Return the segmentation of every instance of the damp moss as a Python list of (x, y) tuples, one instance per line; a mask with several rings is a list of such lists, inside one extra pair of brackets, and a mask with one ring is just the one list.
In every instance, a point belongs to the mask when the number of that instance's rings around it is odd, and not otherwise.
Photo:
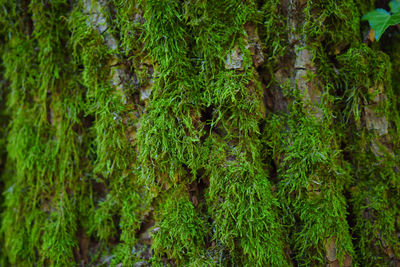
[[(357, 183), (352, 191), (352, 203), (356, 217), (356, 225), (353, 231), (360, 236), (360, 241), (357, 245), (357, 252), (359, 253), (360, 263), (366, 265), (373, 265), (377, 264), (388, 265), (399, 252), (399, 244), (396, 235), (396, 222), (398, 215), (398, 185), (397, 172), (398, 160), (394, 153), (398, 151), (398, 143), (395, 138), (398, 124), (397, 102), (393, 92), (391, 80), (391, 66), (388, 55), (374, 50), (362, 44), (359, 48), (352, 49), (339, 58), (344, 70), (343, 76), (350, 105), (357, 102), (360, 110), (352, 115), (355, 121), (362, 122), (362, 128), (356, 123), (355, 131), (351, 139), (349, 149), (352, 156), (352, 162), (355, 166), (354, 173)], [(351, 106), (349, 110), (355, 110)]]
[[(138, 167), (136, 163), (136, 156), (135, 138), (138, 119), (138, 113), (131, 101), (131, 94), (135, 92), (135, 88), (127, 87), (120, 84), (125, 66), (121, 62), (121, 43), (117, 42), (117, 47), (110, 46), (110, 39), (116, 38), (111, 34), (107, 37), (102, 36), (98, 29), (95, 18), (100, 15), (106, 17), (108, 13), (103, 8), (92, 6), (92, 12), (87, 16), (81, 13), (82, 6), (76, 8), (71, 15), (70, 26), (72, 34), (72, 44), (74, 48), (76, 64), (83, 64), (82, 83), (87, 89), (85, 102), (86, 116), (93, 119), (91, 133), (94, 137), (91, 145), (93, 149), (89, 154), (93, 159), (93, 173), (92, 182), (106, 189), (95, 192), (91, 197), (92, 215), (86, 227), (88, 232), (106, 243), (108, 247), (116, 240), (116, 236), (119, 235), (120, 244), (114, 248), (115, 258), (112, 265), (120, 264), (117, 260), (128, 264), (136, 261), (136, 255), (131, 255), (131, 251), (137, 242), (136, 233), (140, 227), (141, 217), (148, 206), (147, 193), (142, 191), (138, 178)], [(124, 52), (131, 53), (130, 49)], [(106, 249), (104, 253), (108, 253)]]
[[(79, 180), (86, 165), (82, 159), (82, 143), (79, 139), (79, 134), (72, 129), (81, 122), (76, 116), (82, 111), (81, 94), (77, 82), (69, 80), (73, 77), (73, 69), (68, 67), (65, 52), (61, 47), (66, 44), (67, 31), (66, 22), (60, 15), (69, 6), (63, 1), (56, 1), (46, 5), (33, 1), (28, 5), (17, 3), (14, 11), (21, 16), (21, 20), (28, 25), (27, 30), (20, 32), (14, 31), (11, 23), (8, 34), (9, 38), (7, 53), (2, 54), (5, 67), (5, 77), (10, 80), (10, 92), (8, 100), (8, 108), (12, 116), (7, 148), (10, 161), (17, 170), (10, 180), (6, 180), (5, 209), (3, 215), (2, 232), (4, 236), (4, 247), (10, 263), (30, 266), (34, 263), (57, 265), (72, 265), (70, 259), (74, 257), (73, 250), (78, 244), (75, 235), (77, 228), (77, 211), (81, 198), (81, 193), (85, 187)], [(19, 75), (15, 76), (16, 71)]]

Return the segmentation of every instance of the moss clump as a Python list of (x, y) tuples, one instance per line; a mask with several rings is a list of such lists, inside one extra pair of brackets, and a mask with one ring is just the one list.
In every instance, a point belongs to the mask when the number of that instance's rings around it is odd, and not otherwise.
[[(75, 53), (76, 65), (83, 65), (82, 84), (87, 87), (87, 92), (85, 104), (87, 116), (93, 118), (92, 134), (94, 138), (91, 144), (94, 149), (89, 155), (93, 160), (93, 184), (106, 189), (95, 192), (92, 197), (93, 216), (87, 225), (89, 234), (93, 235), (105, 244), (104, 255), (108, 257), (109, 250), (115, 246), (114, 252), (115, 256), (110, 264), (115, 265), (122, 263), (128, 265), (140, 260), (140, 253), (131, 253), (137, 243), (136, 233), (140, 229), (141, 221), (149, 206), (149, 199), (138, 178), (140, 172), (136, 163), (136, 129), (140, 114), (139, 103), (135, 102), (133, 95), (139, 93), (135, 84), (121, 84), (121, 80), (132, 77), (124, 77), (127, 66), (123, 64), (125, 55), (132, 53), (130, 44), (127, 48), (122, 41), (113, 45), (115, 35), (102, 36), (99, 30), (101, 26), (94, 20), (99, 16), (106, 17), (109, 13), (101, 6), (93, 5), (91, 13), (87, 16), (81, 13), (82, 6), (78, 6), (70, 16), (70, 29), (73, 34), (71, 38)], [(135, 13), (134, 5), (129, 9), (125, 10), (128, 14)], [(121, 12), (119, 19), (123, 19), (127, 14)], [(115, 247), (116, 236), (119, 236), (119, 242)], [(122, 3), (115, 2), (117, 9)]]
[[(335, 127), (327, 127), (327, 123), (333, 123), (328, 121), (322, 121), (303, 112), (301, 106), (293, 106), (290, 110), (290, 117), (286, 115), (272, 115), (266, 127), (266, 141), (279, 167), (278, 172), (279, 183), (277, 185), (286, 225), (289, 233), (289, 238), (297, 263), (302, 265), (323, 264), (327, 259), (331, 261), (344, 261), (348, 255), (353, 256), (353, 248), (347, 221), (346, 200), (342, 194), (344, 185), (351, 181), (348, 171), (348, 165), (343, 161), (336, 139)], [(328, 247), (335, 246), (335, 255), (331, 256)]]
[[(209, 148), (209, 159), (205, 164), (206, 175), (209, 179), (209, 187), (206, 193), (206, 200), (209, 206), (208, 212), (211, 216), (214, 230), (213, 240), (222, 245), (221, 250), (227, 253), (225, 262), (236, 262), (246, 266), (287, 265), (287, 260), (283, 250), (285, 241), (281, 239), (280, 223), (277, 218), (276, 201), (265, 171), (266, 166), (262, 162), (260, 153), (261, 149), (259, 130), (259, 124), (262, 120), (264, 112), (262, 101), (262, 90), (256, 75), (251, 54), (247, 45), (249, 36), (242, 31), (245, 24), (260, 23), (260, 18), (256, 6), (250, 2), (239, 4), (233, 1), (211, 3), (203, 6), (199, 5), (197, 13), (202, 15), (202, 22), (195, 25), (194, 30), (198, 34), (196, 50), (204, 59), (204, 67), (200, 73), (204, 86), (203, 101), (211, 112), (209, 120), (210, 129), (204, 144)], [(238, 54), (239, 60), (235, 64), (231, 62)], [(221, 6), (230, 6), (223, 14)]]
[(396, 104), (391, 83), (391, 66), (388, 56), (381, 52), (374, 51), (362, 44), (359, 48), (350, 49), (347, 53), (338, 58), (343, 67), (343, 79), (345, 83), (348, 102), (347, 110), (352, 111), (351, 115), (355, 123), (349, 142), (349, 150), (354, 168), (353, 174), (356, 180), (356, 184), (352, 190), (352, 204), (356, 218), (356, 224), (353, 230), (358, 237), (357, 250), (361, 264), (370, 266), (375, 265), (389, 265), (399, 254), (399, 244), (397, 236), (396, 221), (398, 217), (398, 203), (399, 199), (398, 188), (397, 167), (399, 163), (396, 156), (398, 149), (397, 140), (393, 139), (397, 132), (398, 117), (396, 108)]
[(12, 9), (23, 24), (28, 25), (22, 33), (15, 24), (9, 23), (7, 50), (3, 55), (3, 61), (5, 68), (5, 77), (10, 80), (10, 93), (8, 97), (8, 108), (12, 114), (7, 148), (11, 166), (15, 167), (15, 173), (6, 182), (5, 208), (1, 229), (4, 236), (4, 250), (11, 264), (20, 264), (29, 266), (33, 263), (56, 265), (72, 265), (73, 251), (77, 246), (76, 232), (78, 225), (79, 210), (86, 210), (86, 202), (82, 201), (82, 194), (87, 188), (83, 182), (86, 163), (84, 159), (84, 142), (87, 137), (85, 131), (77, 132), (81, 127), (81, 121), (78, 114), (82, 112), (82, 91), (74, 77), (74, 70), (68, 63), (67, 51), (63, 49), (67, 42), (68, 32), (66, 22), (61, 16), (69, 5), (63, 1), (54, 1), (45, 5), (40, 2), (33, 1), (28, 5), (18, 2)]
[(353, 43), (358, 41), (360, 37), (360, 14), (358, 10), (358, 5), (352, 1), (333, 1), (335, 0), (321, 1), (309, 0), (304, 10), (305, 21), (303, 33), (308, 42), (323, 45), (326, 52), (330, 54), (338, 54), (345, 48)]
[(160, 262), (164, 255), (169, 259), (175, 259), (175, 263), (179, 265), (186, 265), (192, 263), (195, 259), (204, 258), (204, 250), (206, 232), (209, 227), (204, 223), (204, 219), (201, 218), (202, 214), (198, 212), (187, 194), (185, 186), (180, 186), (169, 191), (167, 196), (163, 200), (158, 210), (163, 212), (158, 213), (160, 217), (155, 220), (159, 222), (158, 227), (153, 229), (154, 235), (154, 242), (152, 246), (156, 253), (155, 256)]

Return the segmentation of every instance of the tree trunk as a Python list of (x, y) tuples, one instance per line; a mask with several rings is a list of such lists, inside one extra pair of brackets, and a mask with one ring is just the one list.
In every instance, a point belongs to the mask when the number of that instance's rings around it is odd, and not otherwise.
[(0, 0), (0, 89), (0, 186), (3, 192), (0, 222), (0, 266), (25, 266), (400, 266), (400, 205), (399, 118), (397, 98), (400, 93), (400, 32), (398, 28), (389, 28), (378, 43), (365, 38), (370, 30), (366, 22), (360, 23), (361, 16), (375, 7), (386, 8), (388, 1), (327, 0), (211, 1), (144, 0), (136, 1), (110, 0)]

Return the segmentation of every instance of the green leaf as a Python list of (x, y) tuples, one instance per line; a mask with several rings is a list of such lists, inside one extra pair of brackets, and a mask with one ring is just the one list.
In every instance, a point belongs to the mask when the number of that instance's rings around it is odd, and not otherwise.
[(400, 23), (400, 13), (395, 13), (391, 15), (390, 13), (383, 9), (377, 9), (375, 10), (370, 12), (363, 16), (362, 20), (368, 20), (371, 27), (374, 30), (376, 39), (378, 41), (386, 29), (390, 26)]
[(389, 4), (392, 13), (399, 13), (400, 11), (400, 1), (398, 0), (392, 0)]

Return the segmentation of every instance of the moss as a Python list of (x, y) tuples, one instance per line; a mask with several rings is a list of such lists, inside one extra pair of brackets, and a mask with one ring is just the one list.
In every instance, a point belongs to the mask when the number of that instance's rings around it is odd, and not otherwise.
[[(250, 167), (257, 157), (257, 143), (249, 142), (258, 132), (258, 120), (262, 117), (260, 88), (248, 82), (253, 78), (253, 71), (249, 66), (251, 62), (250, 52), (246, 49), (241, 29), (246, 22), (255, 19), (255, 6), (248, 4), (239, 5), (230, 1), (222, 3), (186, 3), (182, 6), (170, 1), (167, 8), (147, 0), (144, 14), (147, 30), (147, 49), (157, 61), (157, 78), (150, 103), (138, 134), (140, 151), (140, 155), (146, 167), (143, 174), (148, 184), (154, 185), (156, 192), (163, 188), (170, 191), (182, 185), (191, 183), (195, 177), (205, 171), (200, 178), (210, 180), (210, 187), (206, 195), (206, 200), (210, 207), (207, 213), (214, 222), (215, 233), (213, 239), (216, 244), (222, 244), (221, 253), (227, 252), (231, 255), (219, 260), (219, 264), (226, 264), (231, 260), (238, 260), (244, 264), (281, 264), (284, 256), (282, 251), (271, 246), (265, 246), (265, 242), (282, 242), (277, 238), (279, 229), (274, 213), (264, 206), (271, 207), (275, 205), (273, 196), (263, 196), (271, 191), (270, 184), (263, 182), (265, 175), (262, 166)], [(225, 58), (236, 43), (243, 56), (243, 65), (248, 70), (242, 74), (224, 69)], [(254, 153), (232, 163), (238, 170), (231, 173), (226, 171), (225, 157), (236, 157), (239, 151), (246, 151), (247, 147)], [(237, 196), (226, 190), (226, 182), (236, 176), (232, 191), (243, 190)], [(203, 120), (200, 108), (213, 110), (213, 115), (208, 122)], [(268, 218), (268, 225), (274, 229), (258, 237), (257, 233), (266, 229), (260, 218)], [(259, 201), (265, 203), (251, 211), (244, 211), (246, 204)], [(162, 223), (167, 224), (175, 220), (163, 210)], [(155, 236), (155, 244), (169, 244), (165, 236)], [(221, 6), (229, 6), (231, 15), (220, 16)], [(244, 218), (250, 216), (255, 221), (251, 224), (240, 223)], [(178, 262), (184, 260), (175, 254), (178, 248), (174, 247), (171, 253)], [(211, 133), (220, 131), (230, 133), (219, 138)], [(180, 214), (191, 214), (186, 206), (182, 206)], [(239, 208), (227, 208), (237, 202), (244, 203)], [(233, 149), (226, 145), (231, 142), (236, 143), (240, 141)], [(224, 219), (223, 214), (232, 212), (232, 217)], [(179, 247), (189, 247), (182, 241), (178, 241)], [(211, 147), (224, 147), (215, 152)], [(220, 152), (218, 161), (212, 159)], [(259, 197), (254, 198), (251, 187)], [(199, 73), (198, 77), (191, 75), (194, 71)], [(181, 235), (186, 236), (187, 231), (183, 229)], [(257, 178), (250, 178), (254, 172)], [(240, 135), (247, 139), (237, 139)], [(242, 238), (240, 245), (235, 244)], [(209, 128), (209, 134), (203, 128)], [(207, 262), (214, 261), (206, 257)], [(181, 7), (184, 13), (180, 15)], [(193, 53), (195, 60), (191, 59)]]
[[(92, 144), (95, 150), (92, 151), (94, 160), (93, 165), (94, 181), (105, 188), (107, 192), (98, 192), (93, 196), (94, 214), (88, 225), (90, 233), (110, 245), (115, 241), (116, 236), (120, 233), (120, 243), (114, 250), (115, 254), (114, 265), (119, 264), (118, 260), (127, 264), (135, 260), (137, 255), (131, 255), (131, 251), (137, 241), (135, 235), (139, 228), (144, 211), (148, 208), (148, 197), (137, 180), (138, 174), (136, 162), (135, 132), (138, 120), (135, 104), (131, 102), (129, 93), (134, 93), (135, 89), (121, 87), (116, 78), (120, 75), (120, 71), (124, 66), (117, 64), (121, 61), (120, 57), (115, 58), (115, 52), (118, 56), (120, 51), (113, 51), (108, 42), (98, 32), (95, 25), (88, 27), (87, 21), (92, 19), (89, 14), (88, 18), (80, 12), (81, 8), (77, 7), (71, 17), (70, 26), (73, 33), (72, 38), (76, 56), (77, 64), (83, 64), (82, 81), (87, 88), (86, 113), (94, 118), (92, 133), (95, 137)], [(92, 16), (96, 16), (97, 11), (93, 11)]]
[(346, 200), (342, 194), (343, 186), (351, 180), (348, 171), (348, 167), (343, 161), (336, 139), (335, 128), (326, 125), (329, 121), (320, 121), (316, 118), (304, 115), (303, 106), (292, 106), (289, 117), (285, 115), (273, 115), (267, 125), (265, 135), (266, 141), (270, 147), (271, 155), (278, 161), (278, 192), (282, 205), (285, 224), (288, 228), (290, 241), (297, 263), (301, 265), (322, 264), (326, 261), (326, 243), (330, 240), (336, 240), (336, 259), (342, 262), (347, 254), (353, 255), (352, 243), (346, 218)]
[[(344, 195), (345, 185), (351, 183), (350, 165), (344, 160), (340, 146), (344, 136), (341, 125), (335, 123), (334, 118), (337, 99), (337, 86), (340, 82), (332, 56), (342, 53), (353, 42), (357, 43), (359, 36), (359, 17), (357, 8), (352, 1), (307, 1), (304, 6), (290, 6), (285, 9), (290, 15), (288, 23), (293, 29), (286, 34), (296, 47), (291, 52), (296, 59), (288, 60), (283, 57), (276, 73), (277, 81), (277, 89), (283, 93), (288, 105), (283, 114), (278, 112), (267, 117), (263, 141), (267, 148), (277, 167), (277, 191), (282, 208), (281, 214), (286, 226), (286, 230), (294, 261), (302, 266), (327, 264), (334, 261), (344, 263), (355, 257), (350, 230), (347, 219), (347, 200)], [(281, 75), (287, 73), (287, 84)]]
[(200, 213), (196, 210), (194, 205), (190, 200), (185, 187), (181, 186), (171, 190), (161, 204), (158, 210), (163, 212), (159, 213), (160, 218), (156, 218), (157, 223), (154, 229), (154, 242), (152, 246), (155, 251), (155, 256), (161, 260), (164, 255), (169, 259), (175, 259), (175, 263), (179, 265), (185, 265), (197, 258), (204, 257), (204, 253), (202, 249), (206, 243), (204, 237), (209, 226), (204, 223)]
[[(81, 174), (84, 164), (81, 160), (81, 143), (72, 128), (80, 120), (73, 116), (81, 111), (79, 93), (69, 98), (69, 91), (79, 90), (76, 82), (67, 82), (73, 72), (67, 65), (61, 46), (65, 44), (66, 23), (60, 20), (59, 15), (67, 6), (64, 2), (59, 1), (45, 6), (36, 2), (31, 2), (29, 7), (21, 5), (19, 10), (23, 15), (32, 14), (33, 32), (11, 34), (7, 53), (3, 55), (6, 78), (10, 80), (10, 91), (8, 106), (12, 115), (12, 119), (7, 147), (11, 164), (15, 164), (16, 172), (12, 179), (6, 181), (7, 192), (5, 202), (6, 209), (3, 215), (2, 231), (5, 238), (5, 249), (12, 264), (18, 263), (28, 266), (35, 262), (59, 265), (69, 265), (73, 257), (73, 250), (76, 245), (75, 233), (77, 224), (75, 201), (79, 202), (81, 189), (85, 188), (82, 184), (74, 182)], [(60, 104), (59, 97), (66, 102), (71, 101), (67, 107)], [(14, 76), (16, 70), (20, 75)], [(60, 68), (66, 71), (60, 73)]]
[[(6, 169), (7, 154), (6, 141), (8, 131), (9, 115), (4, 104), (0, 108), (0, 182), (0, 187), (3, 192), (4, 190), (4, 181), (12, 175), (12, 169), (8, 165)], [(0, 103), (5, 103), (8, 91), (8, 87), (5, 79), (2, 74), (0, 74)], [(5, 265), (9, 264), (5, 256), (1, 251), (3, 250), (3, 245), (0, 245), (0, 264)], [(1, 42), (6, 38), (0, 33), (0, 42), (4, 43), (6, 42)], [(5, 73), (2, 65), (0, 65), (0, 73)], [(3, 49), (4, 49), (3, 45), (0, 45), (0, 53), (3, 54)], [(4, 196), (0, 197), (0, 202), (3, 203), (4, 201)]]
[(191, 173), (186, 173), (182, 165), (186, 165), (191, 171), (194, 178), (200, 163), (200, 154), (197, 147), (203, 134), (201, 130), (201, 125), (199, 121), (200, 111), (198, 107), (198, 86), (195, 78), (192, 74), (191, 67), (188, 55), (186, 38), (188, 33), (181, 22), (178, 3), (172, 1), (163, 3), (147, 1), (144, 16), (146, 20), (146, 48), (157, 62), (155, 84), (152, 90), (151, 101), (141, 121), (141, 125), (138, 135), (140, 155), (144, 168), (143, 176), (149, 185), (158, 185), (173, 185), (179, 183), (185, 176), (190, 177)]
[[(349, 150), (352, 156), (352, 162), (355, 167), (354, 172), (357, 182), (352, 192), (352, 203), (356, 217), (356, 225), (353, 230), (360, 238), (357, 248), (361, 264), (370, 266), (375, 265), (388, 265), (398, 253), (399, 244), (396, 235), (397, 230), (395, 224), (398, 213), (398, 183), (396, 167), (398, 162), (394, 153), (398, 152), (396, 136), (398, 120), (396, 99), (394, 97), (391, 81), (391, 66), (388, 56), (362, 45), (358, 48), (352, 49), (338, 59), (343, 66), (343, 77), (346, 87), (346, 93), (354, 99), (349, 99), (349, 103), (357, 103), (360, 110), (357, 114), (361, 114), (362, 129), (359, 122), (354, 132), (351, 136)], [(378, 122), (387, 122), (387, 128), (372, 127)], [(371, 109), (375, 117), (368, 117)], [(361, 118), (353, 116), (356, 122)]]
[[(210, 153), (211, 158), (207, 172), (210, 177), (210, 186), (207, 195), (209, 211), (213, 216), (214, 239), (221, 243), (229, 252), (233, 262), (239, 262), (244, 265), (285, 265), (285, 256), (282, 251), (283, 243), (279, 234), (281, 230), (276, 215), (277, 202), (271, 191), (271, 183), (266, 179), (267, 175), (261, 166), (256, 163), (260, 155), (247, 153), (246, 145), (239, 145), (231, 148), (225, 144), (217, 137), (210, 137), (208, 141), (213, 148)], [(252, 151), (256, 151), (257, 145), (251, 142), (250, 146), (255, 146)], [(214, 169), (210, 166), (222, 166)]]
[(307, 5), (304, 11), (305, 21), (303, 33), (308, 42), (321, 43), (324, 47), (326, 52), (330, 54), (338, 54), (343, 49), (360, 39), (359, 24), (360, 26), (360, 14), (358, 10), (358, 5), (353, 2), (355, 1), (336, 1), (332, 0), (324, 1), (317, 1), (312, 0), (307, 1)]
[(282, 11), (281, 1), (266, 1), (262, 8), (264, 20), (263, 26), (265, 30), (260, 32), (262, 38), (263, 38), (266, 45), (266, 53), (269, 57), (269, 61), (273, 61), (275, 65), (278, 59), (283, 56), (288, 49), (287, 32), (286, 33), (288, 27), (287, 20)]
[(179, 264), (188, 264), (200, 255), (205, 241), (205, 219), (200, 213), (196, 212), (188, 197), (184, 197), (184, 188), (195, 180), (203, 157), (199, 148), (201, 138), (204, 134), (200, 120), (199, 97), (199, 86), (193, 72), (189, 55), (188, 42), (188, 29), (183, 22), (181, 14), (181, 4), (177, 1), (147, 1), (143, 4), (146, 35), (146, 49), (156, 62), (155, 79), (150, 102), (141, 120), (141, 126), (138, 132), (139, 159), (142, 164), (142, 178), (149, 188), (155, 203), (163, 203), (156, 206), (155, 212), (160, 232), (154, 235), (154, 240), (152, 247), (156, 253), (153, 258), (154, 264), (165, 256)]
[[(204, 59), (201, 75), (205, 88), (203, 95), (204, 103), (213, 111), (209, 121), (210, 127), (208, 136), (205, 140), (205, 144), (209, 149), (209, 154), (205, 169), (210, 185), (206, 193), (206, 197), (215, 231), (213, 238), (228, 254), (222, 263), (232, 261), (246, 266), (261, 265), (285, 265), (286, 260), (283, 250), (283, 241), (280, 237), (280, 225), (276, 215), (276, 200), (272, 193), (272, 189), (265, 171), (266, 166), (260, 164), (259, 123), (263, 116), (261, 86), (256, 80), (250, 51), (246, 48), (247, 34), (241, 30), (245, 23), (259, 23), (259, 14), (255, 5), (249, 2), (239, 4), (232, 1), (227, 1), (223, 3), (215, 2), (203, 6), (199, 5), (200, 11), (196, 12), (202, 15), (201, 23), (195, 25), (194, 30), (198, 34), (196, 47)], [(226, 61), (232, 51), (239, 51), (242, 58), (239, 69), (244, 71), (231, 70)], [(228, 13), (221, 14), (221, 6), (230, 6)]]

